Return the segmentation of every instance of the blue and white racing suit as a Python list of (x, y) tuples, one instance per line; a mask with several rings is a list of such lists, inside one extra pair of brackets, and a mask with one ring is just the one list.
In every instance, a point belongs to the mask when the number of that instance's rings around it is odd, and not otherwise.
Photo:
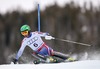
[(30, 47), (34, 52), (43, 56), (48, 56), (53, 55), (53, 49), (47, 46), (43, 41), (41, 37), (44, 37), (48, 35), (46, 33), (36, 32), (31, 32), (29, 37), (25, 37), (22, 41), (21, 47), (20, 48), (16, 56), (17, 61), (22, 54), (26, 46)]

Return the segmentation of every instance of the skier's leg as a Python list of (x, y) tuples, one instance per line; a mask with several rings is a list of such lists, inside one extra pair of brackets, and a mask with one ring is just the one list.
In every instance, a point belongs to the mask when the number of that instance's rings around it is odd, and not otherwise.
[(39, 54), (34, 54), (33, 52), (32, 56), (37, 59), (33, 61), (35, 63), (33, 64), (45, 63), (46, 63), (46, 57), (43, 56)]
[(41, 59), (45, 60), (45, 57), (39, 54), (34, 54), (34, 53), (31, 55), (37, 59)]
[(60, 58), (64, 60), (65, 60), (70, 57), (68, 57), (68, 56), (62, 53), (54, 51), (53, 54), (53, 56)]
[(46, 61), (51, 63), (52, 62), (57, 62), (55, 61), (57, 60), (52, 57), (53, 49), (48, 47), (44, 48), (43, 47), (39, 53), (40, 55), (44, 55)]
[(54, 51), (53, 54), (53, 56), (63, 59), (65, 61), (74, 61), (76, 60), (72, 58), (65, 54), (58, 52)]

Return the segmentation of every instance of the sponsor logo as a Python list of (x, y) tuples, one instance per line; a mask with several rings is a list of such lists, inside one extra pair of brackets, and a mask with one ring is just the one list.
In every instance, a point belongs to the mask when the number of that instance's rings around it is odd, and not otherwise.
[(34, 45), (34, 42), (38, 40), (38, 37), (35, 37), (31, 39), (26, 43), (29, 45), (33, 44), (35, 47), (36, 45), (37, 44)]

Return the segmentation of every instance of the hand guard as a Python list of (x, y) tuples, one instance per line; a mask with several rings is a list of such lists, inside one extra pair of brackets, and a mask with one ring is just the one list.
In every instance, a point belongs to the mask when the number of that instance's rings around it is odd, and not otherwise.
[(50, 36), (45, 36), (45, 39), (47, 40), (56, 39), (54, 37)]

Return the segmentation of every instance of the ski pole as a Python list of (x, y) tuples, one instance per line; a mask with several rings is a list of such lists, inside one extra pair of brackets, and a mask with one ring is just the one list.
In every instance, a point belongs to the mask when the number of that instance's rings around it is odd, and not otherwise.
[(88, 44), (77, 42), (69, 40), (62, 39), (53, 37), (53, 39), (62, 41), (67, 42), (68, 42), (81, 45), (87, 46), (91, 46), (92, 45)]

